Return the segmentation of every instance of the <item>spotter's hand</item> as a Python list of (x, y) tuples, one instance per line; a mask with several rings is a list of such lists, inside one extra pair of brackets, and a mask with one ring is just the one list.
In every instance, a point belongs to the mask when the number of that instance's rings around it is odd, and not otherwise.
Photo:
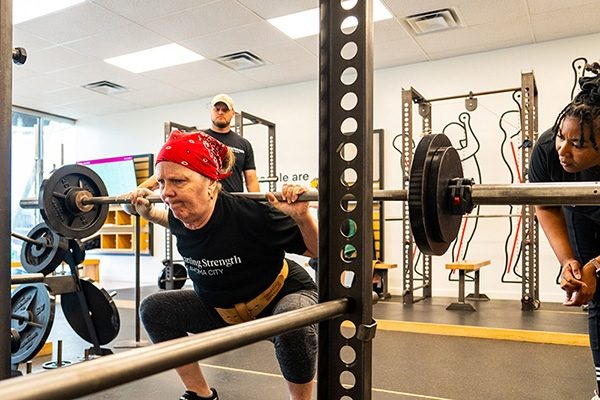
[(588, 263), (582, 269), (579, 262), (575, 260), (570, 260), (562, 265), (560, 287), (566, 292), (566, 298), (563, 304), (569, 306), (580, 306), (585, 304), (591, 300), (595, 292), (596, 286), (596, 282), (595, 267)]

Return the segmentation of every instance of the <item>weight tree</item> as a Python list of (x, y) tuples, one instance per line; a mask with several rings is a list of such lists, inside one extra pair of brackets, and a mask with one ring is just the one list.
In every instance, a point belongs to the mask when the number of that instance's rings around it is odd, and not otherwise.
[[(413, 155), (413, 104), (418, 105), (418, 113), (421, 118), (423, 134), (432, 134), (432, 102), (464, 98), (466, 107), (471, 111), (476, 107), (475, 96), (481, 96), (500, 93), (521, 91), (520, 101), (521, 143), (531, 143), (531, 146), (521, 145), (521, 174), (523, 181), (527, 181), (529, 163), (533, 145), (537, 141), (538, 131), (538, 94), (533, 72), (521, 73), (521, 87), (504, 89), (427, 99), (416, 90), (412, 88), (402, 90), (402, 155), (401, 164), (403, 172), (402, 187), (407, 189)], [(522, 291), (521, 306), (522, 310), (531, 311), (539, 308), (539, 236), (538, 225), (534, 219), (535, 211), (534, 205), (524, 205), (521, 210), (522, 224), (521, 228), (523, 253), (521, 260), (522, 272)], [(409, 305), (432, 296), (432, 255), (423, 254), (423, 275), (420, 281), (422, 285), (416, 286), (413, 271), (414, 260), (413, 249), (415, 245), (408, 222), (409, 218), (409, 208), (408, 203), (404, 203), (402, 216), (403, 220), (403, 250), (402, 255), (403, 277), (403, 304)], [(422, 296), (415, 297), (414, 292), (422, 288)]]

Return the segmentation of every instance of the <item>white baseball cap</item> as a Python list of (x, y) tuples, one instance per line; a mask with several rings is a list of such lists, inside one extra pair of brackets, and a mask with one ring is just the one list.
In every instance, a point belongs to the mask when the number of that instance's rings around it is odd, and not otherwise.
[(229, 95), (225, 94), (219, 94), (212, 98), (211, 105), (213, 108), (217, 103), (221, 102), (225, 104), (230, 110), (234, 110), (234, 102), (232, 98)]

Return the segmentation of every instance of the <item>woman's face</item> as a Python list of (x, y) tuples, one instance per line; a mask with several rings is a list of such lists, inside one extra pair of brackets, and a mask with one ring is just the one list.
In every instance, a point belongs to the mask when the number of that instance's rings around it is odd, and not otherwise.
[(197, 225), (198, 222), (205, 222), (210, 216), (214, 207), (214, 203), (211, 197), (216, 197), (216, 182), (188, 168), (176, 163), (164, 161), (159, 163), (156, 167), (156, 175), (159, 185), (161, 198), (164, 202), (172, 211), (175, 217), (183, 222), (187, 225)]
[[(584, 125), (584, 141), (581, 142), (580, 126), (579, 119), (572, 117), (566, 117), (563, 121), (557, 134), (555, 141), (555, 147), (558, 153), (560, 163), (563, 169), (570, 173), (580, 172), (595, 166), (600, 165), (600, 152), (594, 148), (590, 140), (591, 130), (588, 125)], [(596, 123), (595, 132), (599, 133), (600, 124)], [(600, 139), (597, 134), (596, 139), (596, 144), (600, 147)]]

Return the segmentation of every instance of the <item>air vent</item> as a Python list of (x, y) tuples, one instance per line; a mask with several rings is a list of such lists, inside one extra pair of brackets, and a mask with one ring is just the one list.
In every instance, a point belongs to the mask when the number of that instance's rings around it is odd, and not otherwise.
[(416, 35), (418, 35), (455, 28), (460, 26), (459, 20), (455, 11), (448, 8), (409, 16), (405, 18), (406, 23), (410, 26)]
[(231, 69), (236, 70), (243, 70), (258, 67), (267, 64), (264, 60), (248, 51), (243, 51), (226, 55), (219, 57), (216, 61)]
[(128, 90), (127, 88), (118, 84), (108, 81), (104, 80), (102, 81), (95, 82), (84, 85), (82, 87), (102, 94), (108, 95), (112, 95), (124, 92)]

